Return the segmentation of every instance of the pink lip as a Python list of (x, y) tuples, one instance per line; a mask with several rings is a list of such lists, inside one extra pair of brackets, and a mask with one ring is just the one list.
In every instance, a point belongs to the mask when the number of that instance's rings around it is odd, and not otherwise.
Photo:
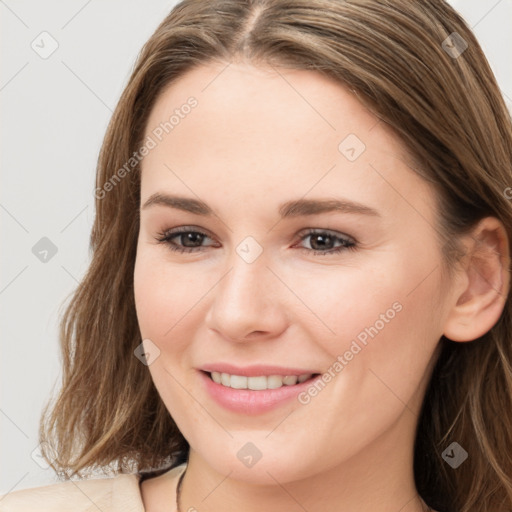
[(243, 367), (238, 367), (228, 363), (213, 363), (215, 364), (204, 365), (199, 369), (208, 372), (216, 372), (249, 377), (254, 376), (265, 376), (276, 375), (287, 376), (294, 375), (299, 376), (303, 374), (310, 374), (321, 373), (315, 370), (300, 368), (286, 367), (267, 365), (254, 365)]
[[(298, 394), (304, 391), (317, 380), (321, 378), (321, 374), (301, 383), (290, 386), (284, 385), (280, 388), (263, 390), (233, 389), (216, 383), (210, 378), (209, 374), (203, 371), (199, 371), (198, 374), (205, 387), (206, 391), (215, 402), (221, 406), (233, 412), (249, 415), (257, 415), (271, 410), (297, 397)], [(282, 368), (277, 372), (268, 374), (283, 375)], [(242, 373), (238, 373), (233, 372), (232, 374), (239, 375), (245, 375)], [(256, 372), (253, 376), (264, 374)], [(294, 370), (290, 375), (297, 375)], [(254, 373), (253, 371), (255, 367), (251, 367), (250, 371)], [(312, 373), (305, 371), (301, 373)]]

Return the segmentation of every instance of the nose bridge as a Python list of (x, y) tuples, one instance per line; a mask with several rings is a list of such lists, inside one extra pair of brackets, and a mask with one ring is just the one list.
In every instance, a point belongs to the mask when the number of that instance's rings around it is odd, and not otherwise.
[(248, 237), (238, 244), (229, 256), (228, 263), (228, 270), (217, 284), (213, 291), (213, 299), (207, 317), (208, 325), (232, 340), (241, 340), (255, 331), (268, 334), (275, 334), (284, 327), (285, 318), (276, 293), (277, 285), (276, 278), (267, 266), (270, 262), (262, 246), (253, 237)]
[(264, 292), (265, 288), (264, 283), (268, 280), (270, 272), (267, 267), (268, 261), (268, 255), (263, 253), (263, 249), (260, 245), (256, 246), (254, 241), (247, 240), (240, 243), (235, 249), (230, 260), (232, 270), (228, 279), (229, 283), (227, 284), (228, 292), (243, 301), (249, 300), (249, 302), (255, 304), (258, 302), (262, 305), (266, 303), (266, 299), (269, 295)]

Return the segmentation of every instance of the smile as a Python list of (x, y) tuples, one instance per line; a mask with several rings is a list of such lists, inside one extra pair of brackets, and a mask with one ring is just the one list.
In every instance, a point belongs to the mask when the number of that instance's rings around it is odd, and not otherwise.
[(212, 371), (209, 376), (214, 382), (223, 386), (235, 389), (263, 390), (272, 389), (277, 389), (283, 386), (292, 386), (298, 383), (301, 383), (312, 378), (314, 374), (290, 375), (284, 376), (280, 375), (260, 376), (252, 376), (250, 377)]
[(308, 387), (314, 385), (315, 381), (322, 376), (318, 373), (312, 373), (296, 375), (263, 375), (243, 376), (221, 372), (200, 370), (198, 374), (203, 385), (207, 396), (224, 409), (236, 413), (246, 415), (259, 415), (294, 401), (300, 393), (305, 391)]

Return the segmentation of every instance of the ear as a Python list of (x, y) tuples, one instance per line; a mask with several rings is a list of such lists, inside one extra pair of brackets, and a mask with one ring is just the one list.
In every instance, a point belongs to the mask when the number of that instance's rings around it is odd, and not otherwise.
[(497, 323), (504, 309), (510, 285), (510, 258), (509, 241), (505, 227), (496, 217), (486, 217), (479, 222), (469, 235), (464, 236), (462, 240), (466, 248), (466, 253), (463, 259), (454, 290), (453, 304), (445, 322), (443, 334), (452, 341), (461, 342), (471, 341), (485, 334)]

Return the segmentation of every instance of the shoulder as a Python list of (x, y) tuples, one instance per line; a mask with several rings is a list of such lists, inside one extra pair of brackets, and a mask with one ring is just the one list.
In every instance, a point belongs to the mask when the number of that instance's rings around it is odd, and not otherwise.
[(72, 510), (76, 512), (96, 512), (100, 510), (104, 512), (117, 512), (121, 510), (133, 512), (143, 512), (142, 502), (140, 501), (139, 478), (138, 474), (121, 474), (113, 477), (84, 479), (80, 480), (69, 480), (43, 486), (12, 491), (6, 494), (0, 495), (0, 512), (26, 512), (30, 511), (47, 512), (68, 512)]

